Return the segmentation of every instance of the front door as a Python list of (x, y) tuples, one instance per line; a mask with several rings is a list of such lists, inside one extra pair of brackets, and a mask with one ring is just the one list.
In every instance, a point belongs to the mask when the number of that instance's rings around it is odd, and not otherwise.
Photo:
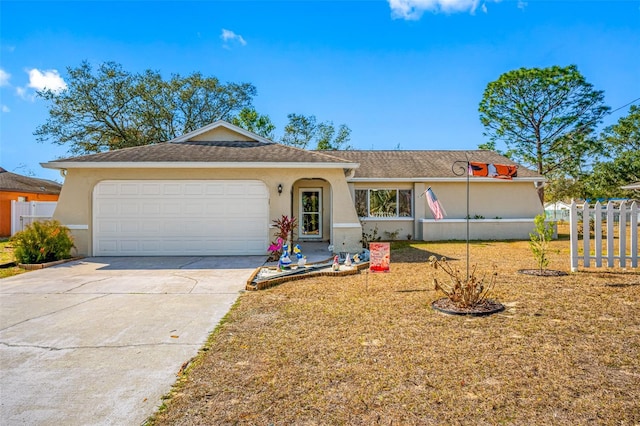
[(299, 238), (304, 239), (314, 238), (321, 239), (322, 237), (322, 188), (300, 188), (300, 209)]

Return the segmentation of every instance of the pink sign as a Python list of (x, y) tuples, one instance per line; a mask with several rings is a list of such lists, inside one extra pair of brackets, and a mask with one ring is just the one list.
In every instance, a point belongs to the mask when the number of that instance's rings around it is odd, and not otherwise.
[(370, 255), (370, 268), (369, 268), (371, 272), (390, 272), (390, 243), (371, 242), (369, 245)]

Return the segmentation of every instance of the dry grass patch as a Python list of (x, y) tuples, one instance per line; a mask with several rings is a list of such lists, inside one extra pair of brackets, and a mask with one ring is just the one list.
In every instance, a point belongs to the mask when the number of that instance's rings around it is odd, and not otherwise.
[[(526, 241), (472, 243), (472, 260), (481, 270), (496, 262), (499, 276), (492, 296), (508, 307), (504, 312), (481, 318), (444, 315), (431, 309), (428, 304), (442, 296), (431, 289), (430, 269), (426, 261), (431, 254), (448, 257), (464, 269), (465, 243), (394, 244), (391, 273), (340, 277), (319, 277), (283, 284), (270, 290), (244, 293), (197, 362), (180, 381), (167, 404), (152, 424), (303, 424), (388, 424), (420, 425), (441, 424), (591, 424), (634, 425), (640, 421), (640, 271), (592, 270), (561, 277), (540, 277), (517, 274), (518, 269), (532, 268), (534, 261)], [(568, 241), (553, 241), (550, 268), (569, 270)]]

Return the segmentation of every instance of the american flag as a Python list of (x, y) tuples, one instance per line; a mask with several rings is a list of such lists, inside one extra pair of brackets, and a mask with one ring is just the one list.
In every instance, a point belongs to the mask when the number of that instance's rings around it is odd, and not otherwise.
[(446, 216), (446, 212), (430, 187), (425, 191), (427, 199), (428, 204), (431, 211), (435, 220), (439, 220)]

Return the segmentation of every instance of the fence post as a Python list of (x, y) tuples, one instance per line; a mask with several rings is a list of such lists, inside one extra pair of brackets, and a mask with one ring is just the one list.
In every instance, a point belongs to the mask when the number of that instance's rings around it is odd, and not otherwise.
[(614, 206), (612, 200), (607, 203), (607, 252), (607, 261), (608, 267), (614, 267)]
[(631, 265), (634, 269), (638, 267), (638, 259), (639, 255), (638, 250), (638, 207), (637, 202), (633, 201), (630, 207), (630, 231), (631, 261)]
[(578, 231), (577, 209), (576, 205), (575, 200), (572, 199), (570, 207), (569, 224), (570, 222), (570, 254), (571, 260), (570, 260), (572, 272), (577, 272), (578, 268)]
[(595, 256), (596, 267), (602, 267), (602, 207), (601, 202), (597, 201), (594, 207), (594, 234)]
[(590, 267), (590, 212), (589, 203), (585, 202), (582, 209), (583, 211), (582, 220), (583, 218), (583, 263), (584, 267)]
[(626, 250), (626, 212), (627, 210), (625, 201), (621, 201), (619, 208), (619, 259), (620, 267), (622, 268), (626, 267), (626, 257), (627, 259)]

